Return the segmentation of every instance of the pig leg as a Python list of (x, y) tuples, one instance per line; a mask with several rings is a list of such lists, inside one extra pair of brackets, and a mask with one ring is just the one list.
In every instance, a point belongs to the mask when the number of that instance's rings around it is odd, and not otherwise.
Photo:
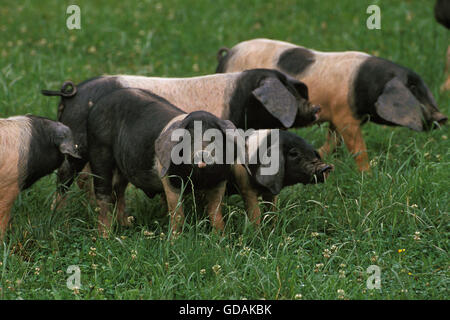
[(161, 180), (162, 182), (166, 198), (170, 217), (170, 221), (172, 232), (175, 233), (179, 231), (179, 226), (183, 224), (184, 218), (182, 203), (179, 203), (181, 193), (171, 185), (168, 177), (163, 177)]
[(341, 135), (344, 141), (349, 152), (353, 154), (355, 158), (356, 163), (360, 171), (365, 171), (369, 170), (369, 165), (368, 160), (367, 149), (363, 137), (359, 120), (353, 119), (344, 123), (340, 123), (336, 125), (337, 132)]
[(125, 200), (125, 193), (128, 183), (128, 182), (122, 174), (117, 174), (119, 175), (115, 176), (113, 189), (114, 201), (117, 206), (116, 211), (117, 209), (117, 218), (119, 223), (123, 226), (131, 226), (131, 223), (128, 219), (128, 217), (125, 212), (126, 203)]
[(113, 186), (113, 172), (115, 167), (113, 154), (109, 148), (105, 147), (98, 147), (92, 146), (90, 158), (95, 160), (91, 162), (92, 172), (94, 176), (94, 188), (97, 201), (97, 209), (99, 212), (98, 220), (99, 224), (99, 231), (105, 238), (109, 232), (112, 224), (113, 198), (112, 196)]
[(274, 195), (270, 193), (264, 193), (262, 196), (263, 201), (266, 202), (265, 205), (265, 209), (269, 211), (275, 212), (277, 209), (276, 204), (278, 197), (277, 195)]
[(328, 155), (333, 153), (336, 149), (336, 147), (340, 145), (341, 140), (338, 133), (336, 132), (336, 128), (334, 124), (330, 122), (325, 143), (324, 144), (319, 150), (319, 155), (320, 153), (321, 158), (323, 158)]
[(3, 240), (9, 223), (10, 217), (10, 213), (13, 205), (16, 198), (19, 193), (19, 189), (17, 185), (13, 185), (8, 187), (4, 187), (0, 189), (0, 197), (1, 195), (0, 202), (0, 240)]
[(97, 209), (99, 213), (98, 218), (98, 229), (100, 234), (105, 238), (107, 238), (110, 231), (111, 231), (112, 221), (112, 213), (113, 209), (112, 198), (111, 196), (102, 195), (100, 194), (96, 194), (97, 202)]
[(87, 163), (82, 170), (79, 175), (77, 180), (77, 184), (79, 188), (88, 192), (90, 191), (90, 176), (91, 170), (90, 165), (91, 164)]
[(260, 221), (261, 213), (259, 206), (258, 199), (258, 193), (251, 185), (248, 174), (244, 166), (240, 165), (236, 165), (232, 167), (232, 172), (240, 192), (243, 198), (247, 213), (248, 216), (251, 222), (257, 225), (260, 225)]
[(91, 203), (95, 203), (95, 194), (93, 184), (93, 180), (91, 175), (92, 171), (89, 163), (87, 163), (79, 174), (78, 176), (77, 183), (78, 187), (85, 192), (88, 198), (88, 199)]
[(66, 193), (72, 184), (74, 180), (77, 175), (83, 168), (86, 165), (87, 161), (80, 159), (70, 159), (72, 160), (65, 159), (60, 167), (57, 171), (57, 192), (56, 197), (53, 201), (52, 206), (51, 205), (52, 210), (59, 209), (64, 207), (66, 202)]
[(222, 201), (225, 193), (226, 187), (226, 181), (223, 181), (216, 187), (212, 189), (205, 192), (206, 197), (208, 202), (207, 203), (207, 210), (210, 220), (211, 224), (216, 231), (224, 231), (224, 223), (222, 213)]

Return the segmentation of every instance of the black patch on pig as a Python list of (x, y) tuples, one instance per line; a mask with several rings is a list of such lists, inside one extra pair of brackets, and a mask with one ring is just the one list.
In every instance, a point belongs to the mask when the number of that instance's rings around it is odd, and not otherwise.
[(103, 77), (97, 77), (84, 81), (77, 85), (77, 94), (73, 97), (68, 98), (62, 97), (61, 99), (62, 109), (58, 116), (58, 120), (69, 127), (73, 132), (75, 143), (79, 145), (79, 150), (82, 157), (86, 160), (87, 154), (87, 143), (86, 128), (89, 109), (95, 104), (97, 100), (115, 90), (122, 87), (119, 81), (117, 81), (117, 77), (111, 77), (105, 76)]
[[(154, 169), (156, 156), (155, 149), (155, 142), (168, 122), (175, 117), (185, 113), (164, 99), (146, 90), (129, 88), (124, 88), (113, 91), (99, 100), (89, 114), (88, 125), (89, 158), (93, 173), (102, 178), (94, 178), (97, 194), (111, 195), (112, 174), (115, 169), (121, 174), (123, 178), (142, 190), (148, 195), (153, 195), (163, 191), (159, 175)], [(222, 172), (216, 170), (210, 173), (209, 168), (199, 169), (196, 165), (170, 165), (168, 175), (180, 175), (187, 184), (186, 176), (193, 172), (191, 178), (196, 189), (211, 188), (226, 178)], [(206, 129), (211, 120), (204, 116), (205, 112), (199, 112), (191, 119), (206, 121), (202, 128)], [(171, 184), (175, 187), (181, 187), (181, 180), (177, 178), (170, 178)], [(199, 173), (195, 170), (206, 170)]]
[(436, 20), (441, 24), (448, 29), (450, 29), (450, 1), (448, 0), (437, 0), (435, 5), (434, 12)]
[(105, 76), (101, 76), (86, 80), (77, 85), (77, 92), (75, 96), (71, 97), (61, 97), (58, 114), (58, 120), (70, 128), (72, 131), (75, 143), (79, 146), (78, 151), (83, 159), (70, 158), (58, 172), (59, 189), (63, 192), (69, 188), (78, 172), (80, 172), (87, 163), (88, 159), (87, 126), (87, 120), (90, 108), (92, 108), (100, 98), (123, 86), (117, 81), (117, 77)]
[[(257, 99), (253, 93), (254, 90), (260, 87), (265, 80), (270, 78), (280, 81), (290, 94), (298, 100), (298, 103), (305, 100), (301, 95), (305, 95), (305, 91), (303, 87), (296, 87), (295, 84), (288, 80), (287, 76), (277, 70), (267, 69), (252, 69), (241, 72), (243, 73), (238, 79), (234, 90), (231, 94), (229, 106), (229, 114), (224, 117), (230, 120), (239, 128), (247, 129), (250, 128), (256, 129), (279, 128), (286, 128), (283, 124), (269, 112), (265, 106)], [(300, 117), (298, 112), (292, 127), (296, 127), (304, 125), (309, 125), (314, 119), (314, 115), (311, 115), (311, 119), (307, 119)]]
[(387, 83), (394, 78), (399, 79), (409, 91), (414, 95), (416, 99), (429, 108), (437, 110), (436, 104), (429, 89), (419, 75), (413, 71), (407, 68), (394, 63), (388, 60), (376, 57), (369, 57), (361, 64), (354, 80), (352, 94), (354, 98), (349, 100), (353, 102), (351, 106), (354, 115), (359, 119), (365, 119), (369, 116), (370, 121), (380, 124), (389, 125), (395, 125), (395, 124), (380, 117), (377, 113), (375, 108), (375, 104), (384, 90)]
[(300, 47), (295, 47), (297, 48), (287, 49), (281, 54), (277, 63), (278, 68), (284, 72), (291, 75), (296, 76), (301, 74), (308, 69), (309, 66), (315, 62), (314, 53), (310, 50)]
[[(231, 168), (229, 164), (211, 164), (201, 169), (196, 165), (189, 165), (183, 164), (177, 165), (171, 164), (168, 174), (171, 175), (176, 175), (182, 177), (186, 177), (190, 176), (190, 178), (194, 183), (194, 188), (203, 190), (213, 188), (223, 181), (228, 180), (231, 172)], [(202, 121), (202, 134), (209, 129), (216, 129), (221, 130), (221, 129), (218, 123), (218, 118), (207, 112), (201, 111), (196, 111), (189, 114), (187, 118), (186, 118), (189, 122), (185, 129), (191, 133), (191, 138), (194, 138), (194, 121)], [(181, 180), (178, 178), (171, 178), (170, 181), (172, 185), (178, 188), (181, 188)], [(223, 148), (222, 152), (225, 162), (226, 156), (226, 141), (224, 136), (223, 139)]]
[(31, 121), (31, 133), (29, 151), (27, 155), (23, 155), (27, 158), (21, 160), (26, 162), (24, 180), (19, 182), (20, 188), (22, 190), (26, 189), (35, 183), (38, 179), (51, 173), (61, 165), (65, 157), (60, 152), (58, 147), (54, 142), (54, 122), (48, 119), (36, 116), (27, 116)]
[[(304, 184), (319, 183), (324, 182), (323, 175), (319, 173), (321, 168), (325, 167), (317, 151), (305, 140), (296, 134), (283, 130), (279, 130), (280, 155), (279, 163), (284, 165), (273, 178), (269, 177), (262, 179), (258, 175), (258, 169), (260, 166), (258, 157), (258, 163), (248, 165), (251, 173), (250, 178), (251, 186), (260, 195), (264, 193), (278, 194), (282, 187), (290, 186), (300, 183)], [(227, 186), (227, 193), (232, 194), (239, 192), (239, 191), (233, 176)], [(271, 135), (268, 136), (268, 146), (270, 146), (271, 140)], [(314, 177), (315, 173), (317, 176), (317, 181)], [(275, 185), (270, 185), (272, 180)], [(282, 182), (280, 187), (278, 182)]]

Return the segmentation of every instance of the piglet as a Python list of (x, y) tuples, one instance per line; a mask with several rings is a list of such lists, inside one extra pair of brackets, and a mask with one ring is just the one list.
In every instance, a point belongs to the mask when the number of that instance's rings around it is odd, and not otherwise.
[(323, 183), (334, 168), (333, 166), (323, 162), (319, 154), (309, 143), (299, 136), (291, 132), (273, 129), (251, 131), (245, 138), (246, 160), (248, 164), (248, 169), (238, 164), (232, 167), (232, 174), (227, 190), (230, 194), (238, 192), (242, 195), (250, 220), (259, 226), (261, 213), (258, 203), (258, 197), (262, 196), (263, 201), (274, 204), (277, 196), (283, 188), (300, 183), (305, 184)]
[[(214, 155), (221, 153), (226, 160), (226, 151), (227, 131), (236, 129), (232, 122), (220, 119), (208, 112), (202, 111), (186, 113), (159, 96), (145, 90), (133, 88), (123, 88), (111, 92), (98, 100), (89, 113), (87, 123), (88, 156), (94, 178), (94, 186), (99, 212), (99, 232), (106, 237), (112, 224), (112, 214), (116, 208), (118, 223), (126, 224), (124, 192), (129, 182), (144, 191), (147, 196), (152, 197), (159, 193), (165, 193), (173, 232), (178, 231), (183, 222), (184, 216), (181, 201), (183, 197), (183, 187), (190, 185), (197, 191), (203, 191), (207, 200), (206, 208), (212, 225), (216, 230), (223, 230), (224, 226), (221, 211), (221, 203), (232, 166), (224, 161), (211, 161)], [(204, 135), (208, 129), (214, 129), (217, 134), (213, 142), (204, 143), (200, 136), (200, 144), (196, 146), (196, 128), (200, 128), (200, 135)], [(210, 143), (219, 145), (217, 139), (223, 142), (220, 149), (207, 149)]]
[(25, 116), (17, 116), (4, 119), (0, 119), (0, 239), (3, 239), (10, 219), (10, 212), (14, 202), (20, 191), (28, 188), (40, 178), (51, 173), (56, 169), (61, 166), (66, 156), (80, 158), (77, 147), (74, 143), (71, 130), (66, 126), (61, 123), (37, 116), (27, 115)]
[(219, 52), (219, 62), (216, 72), (231, 73), (253, 68), (271, 68), (276, 69), (306, 84), (308, 88), (310, 102), (321, 106), (318, 122), (329, 122), (329, 134), (326, 142), (319, 150), (322, 156), (333, 152), (340, 140), (335, 137), (341, 135), (347, 148), (355, 157), (358, 168), (362, 171), (370, 170), (366, 146), (362, 133), (361, 126), (369, 120), (374, 123), (393, 126), (402, 126), (417, 131), (422, 131), (443, 126), (447, 120), (447, 116), (440, 112), (432, 92), (427, 86), (421, 76), (412, 70), (388, 60), (357, 51), (323, 52), (281, 41), (266, 39), (254, 39), (239, 43), (230, 49), (222, 48)]

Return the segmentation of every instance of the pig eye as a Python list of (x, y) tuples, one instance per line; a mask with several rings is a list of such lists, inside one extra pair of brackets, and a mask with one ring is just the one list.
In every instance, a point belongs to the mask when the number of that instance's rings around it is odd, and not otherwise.
[(288, 154), (290, 157), (297, 158), (300, 156), (300, 152), (297, 149), (293, 148), (294, 149), (290, 149)]

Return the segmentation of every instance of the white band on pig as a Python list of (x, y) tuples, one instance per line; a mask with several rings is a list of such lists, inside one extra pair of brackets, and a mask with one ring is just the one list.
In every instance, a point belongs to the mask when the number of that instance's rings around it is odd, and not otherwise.
[(178, 116), (177, 116), (170, 120), (167, 124), (163, 129), (161, 133), (161, 134), (165, 132), (172, 124), (178, 121), (181, 121), (185, 119), (188, 115), (189, 114), (182, 114)]

